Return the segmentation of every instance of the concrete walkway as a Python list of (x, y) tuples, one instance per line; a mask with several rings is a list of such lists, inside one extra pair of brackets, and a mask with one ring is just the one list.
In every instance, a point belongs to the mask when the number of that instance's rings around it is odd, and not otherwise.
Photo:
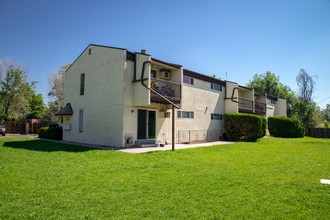
[[(117, 150), (122, 152), (135, 154), (151, 152), (157, 151), (161, 151), (172, 150), (172, 144), (162, 147), (136, 148), (128, 148), (126, 149), (124, 148)], [(213, 142), (202, 143), (192, 144), (175, 144), (175, 150), (185, 149), (192, 148), (203, 147), (207, 147), (217, 145), (219, 145), (232, 144), (236, 142), (222, 141), (215, 141)]]

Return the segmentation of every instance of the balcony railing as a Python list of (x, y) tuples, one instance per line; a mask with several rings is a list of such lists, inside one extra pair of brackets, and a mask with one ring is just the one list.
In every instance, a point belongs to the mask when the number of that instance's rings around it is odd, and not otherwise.
[(238, 106), (240, 111), (244, 111), (253, 112), (253, 102), (254, 101), (243, 98), (240, 98), (240, 97), (238, 98), (239, 106)]
[[(171, 101), (176, 104), (179, 104), (181, 100), (181, 85), (179, 84), (174, 83), (166, 81), (155, 79), (151, 79), (150, 87)], [(156, 94), (152, 92), (150, 98), (151, 98), (151, 102), (158, 103), (165, 103), (163, 99), (161, 98)]]
[(258, 113), (266, 113), (266, 104), (264, 103), (259, 102), (255, 102), (255, 112)]

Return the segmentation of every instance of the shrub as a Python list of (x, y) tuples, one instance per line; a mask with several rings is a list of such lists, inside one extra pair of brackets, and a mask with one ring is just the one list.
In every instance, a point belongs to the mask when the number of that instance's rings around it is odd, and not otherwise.
[(39, 129), (38, 136), (39, 138), (43, 138), (57, 140), (62, 140), (63, 136), (63, 134), (62, 127), (43, 127)]
[(268, 118), (268, 128), (271, 135), (275, 137), (279, 137), (294, 138), (303, 137), (304, 135), (304, 129), (299, 121), (299, 120), (282, 116), (274, 116)]
[(226, 113), (224, 116), (224, 125), (226, 137), (228, 140), (237, 141), (241, 140), (244, 141), (255, 141), (261, 138), (266, 135), (267, 120), (263, 117), (256, 115), (240, 113)]

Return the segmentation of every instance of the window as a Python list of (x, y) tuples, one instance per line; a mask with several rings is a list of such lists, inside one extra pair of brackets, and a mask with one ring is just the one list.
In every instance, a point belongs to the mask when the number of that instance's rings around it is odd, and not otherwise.
[(92, 49), (93, 48), (89, 48), (88, 54), (91, 55)]
[(187, 84), (194, 85), (194, 79), (190, 77), (184, 76), (183, 77), (183, 83)]
[(276, 104), (276, 100), (271, 99), (271, 104)]
[(84, 95), (85, 80), (85, 73), (82, 73), (80, 77), (80, 95)]
[(194, 112), (184, 111), (178, 111), (177, 113), (177, 117), (180, 118), (189, 118), (193, 119), (194, 117)]
[(222, 91), (222, 89), (221, 85), (217, 84), (211, 83), (211, 89), (219, 91)]
[(151, 70), (151, 78), (157, 78), (157, 71), (155, 70)]
[(84, 111), (83, 110), (79, 110), (79, 132), (83, 132), (83, 116), (84, 118), (83, 114), (84, 116)]
[(221, 114), (211, 113), (211, 120), (222, 120), (222, 115)]

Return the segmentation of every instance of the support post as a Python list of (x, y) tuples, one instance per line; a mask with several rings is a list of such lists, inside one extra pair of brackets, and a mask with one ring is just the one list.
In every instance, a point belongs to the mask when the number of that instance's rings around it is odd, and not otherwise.
[(175, 149), (175, 142), (174, 144), (175, 140), (175, 107), (176, 106), (172, 105), (172, 151), (176, 150)]

